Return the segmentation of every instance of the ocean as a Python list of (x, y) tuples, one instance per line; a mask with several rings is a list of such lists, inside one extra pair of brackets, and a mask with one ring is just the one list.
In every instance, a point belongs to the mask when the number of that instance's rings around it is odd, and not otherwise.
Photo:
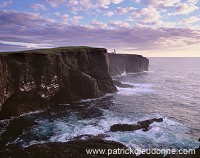
[[(91, 134), (93, 135), (104, 134), (108, 135), (105, 139), (120, 142), (129, 147), (133, 147), (138, 146), (142, 148), (160, 148), (191, 149), (199, 147), (200, 144), (197, 140), (200, 136), (200, 58), (150, 58), (149, 72), (126, 74), (126, 71), (121, 75), (112, 77), (117, 80), (135, 86), (135, 88), (118, 88), (118, 92), (96, 99), (90, 99), (75, 103), (58, 105), (53, 108), (24, 115), (10, 119), (0, 121), (0, 148), (4, 149), (19, 146), (26, 147), (35, 144), (49, 142), (65, 142), (71, 140), (78, 135)], [(145, 132), (141, 130), (122, 132), (110, 132), (109, 130), (112, 125), (117, 123), (130, 124), (135, 124), (139, 121), (161, 117), (165, 120), (162, 122), (155, 122), (150, 125), (152, 127), (149, 131)]]

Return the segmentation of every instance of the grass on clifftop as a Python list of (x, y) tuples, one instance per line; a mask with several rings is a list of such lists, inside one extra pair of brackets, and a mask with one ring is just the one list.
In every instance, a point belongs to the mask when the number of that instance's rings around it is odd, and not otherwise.
[(47, 54), (51, 54), (56, 53), (62, 51), (69, 51), (74, 52), (72, 51), (76, 52), (82, 50), (97, 49), (106, 49), (104, 48), (99, 48), (84, 46), (69, 46), (67, 47), (48, 48), (44, 49), (26, 50), (19, 51), (13, 52), (15, 51), (11, 52), (0, 52), (0, 55), (5, 55), (19, 53), (36, 53)]

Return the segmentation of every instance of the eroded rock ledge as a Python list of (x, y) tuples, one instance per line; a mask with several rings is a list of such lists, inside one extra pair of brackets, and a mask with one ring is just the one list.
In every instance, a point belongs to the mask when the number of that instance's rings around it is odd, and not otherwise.
[(7, 118), (11, 116), (18, 115), (32, 111), (45, 108), (51, 105), (66, 103), (74, 101), (78, 101), (82, 99), (95, 98), (102, 96), (106, 93), (117, 92), (109, 73), (108, 66), (108, 57), (107, 50), (103, 48), (79, 47), (64, 47), (62, 48), (24, 51), (11, 53), (0, 53), (0, 119)]
[(111, 75), (114, 76), (123, 74), (124, 72), (127, 73), (134, 73), (138, 72), (147, 71), (148, 69), (149, 64), (149, 60), (147, 58), (140, 55), (130, 54), (112, 54), (110, 53), (108, 54), (109, 58), (109, 70)]

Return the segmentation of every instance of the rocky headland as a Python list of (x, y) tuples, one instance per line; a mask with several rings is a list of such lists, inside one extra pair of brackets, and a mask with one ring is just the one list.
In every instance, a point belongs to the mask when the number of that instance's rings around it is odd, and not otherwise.
[(41, 109), (58, 104), (67, 103), (84, 99), (100, 97), (107, 93), (112, 93), (117, 91), (115, 86), (109, 73), (109, 63), (107, 50), (103, 48), (79, 47), (65, 47), (59, 48), (13, 52), (0, 53), (0, 118), (2, 119)]
[(139, 72), (146, 71), (148, 70), (149, 62), (149, 60), (147, 58), (140, 55), (130, 54), (114, 54), (110, 53), (108, 54), (109, 58), (109, 71), (112, 76), (120, 75), (124, 73), (135, 73)]
[[(64, 104), (91, 98), (97, 98), (106, 94), (107, 93), (113, 93), (117, 91), (115, 85), (124, 88), (134, 88), (132, 85), (124, 84), (116, 80), (113, 82), (111, 76), (119, 75), (125, 73), (132, 73), (146, 71), (148, 70), (149, 60), (143, 56), (137, 55), (108, 54), (106, 49), (102, 48), (80, 47), (65, 47), (61, 48), (24, 51), (18, 52), (0, 53), (0, 119), (3, 119), (29, 112), (53, 106), (60, 104)], [(21, 119), (20, 118), (13, 119), (5, 132), (1, 134), (0, 151), (0, 157), (5, 158), (33, 158), (37, 157), (44, 158), (58, 157), (62, 158), (66, 157), (73, 158), (78, 158), (83, 157), (87, 158), (100, 157), (108, 157), (108, 154), (89, 155), (86, 153), (86, 149), (126, 149), (127, 147), (118, 142), (104, 140), (110, 135), (102, 134), (96, 136), (92, 135), (80, 135), (65, 143), (59, 142), (47, 142), (43, 144), (37, 144), (24, 148), (15, 145), (6, 149), (6, 145), (10, 140), (15, 139), (24, 132), (23, 129), (37, 125), (37, 122)], [(154, 122), (163, 122), (162, 118), (154, 119), (146, 120), (139, 122), (136, 124), (115, 124), (110, 127), (110, 132), (131, 131), (141, 129), (145, 131), (150, 130), (150, 124)], [(111, 154), (109, 157), (132, 158), (160, 158), (164, 155), (139, 155), (141, 156), (121, 154), (122, 155)], [(195, 155), (167, 155), (166, 158), (199, 158), (200, 152), (200, 148), (198, 148)]]
[[(63, 104), (76, 101), (79, 101), (83, 99), (97, 98), (106, 94), (116, 92), (117, 90), (110, 75), (115, 75), (122, 74), (124, 71), (128, 73), (131, 72), (140, 72), (148, 69), (149, 62), (147, 58), (137, 55), (108, 54), (106, 49), (102, 48), (96, 48), (79, 46), (81, 47), (65, 47), (49, 49), (34, 50), (15, 52), (0, 53), (0, 119), (3, 119), (42, 109), (59, 104)], [(115, 84), (120, 87), (133, 87), (133, 86), (120, 83), (115, 80)]]

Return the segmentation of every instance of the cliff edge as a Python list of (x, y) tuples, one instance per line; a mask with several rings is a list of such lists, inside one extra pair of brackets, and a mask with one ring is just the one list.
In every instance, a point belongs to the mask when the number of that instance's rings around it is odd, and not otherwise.
[(119, 75), (123, 74), (124, 72), (127, 73), (135, 73), (137, 72), (148, 71), (149, 61), (147, 58), (140, 55), (130, 54), (112, 54), (110, 53), (108, 54), (109, 58), (109, 71), (112, 76)]
[(0, 118), (2, 119), (21, 114), (45, 108), (53, 105), (77, 101), (82, 99), (95, 98), (102, 96), (107, 93), (113, 93), (117, 90), (113, 83), (112, 79), (109, 74), (108, 65), (108, 57), (107, 50), (103, 48), (79, 47), (64, 47), (60, 48), (46, 49), (37, 50), (23, 51), (11, 53), (0, 53)]

